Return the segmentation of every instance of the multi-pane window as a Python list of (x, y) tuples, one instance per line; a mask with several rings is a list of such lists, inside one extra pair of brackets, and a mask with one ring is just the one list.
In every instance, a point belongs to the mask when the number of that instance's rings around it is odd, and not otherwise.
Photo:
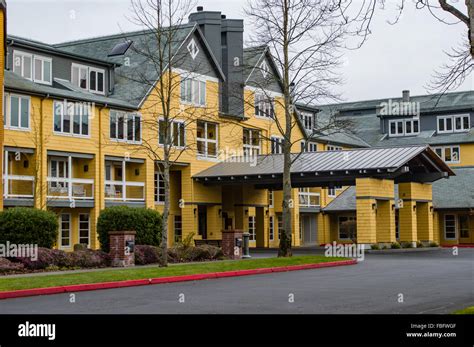
[(355, 240), (356, 238), (356, 232), (357, 228), (356, 217), (352, 217), (340, 216), (338, 220), (339, 230), (339, 239), (344, 240)]
[(458, 216), (458, 220), (459, 228), (460, 238), (469, 238), (470, 234), (469, 223), (469, 215), (465, 214)]
[(154, 177), (154, 194), (155, 202), (158, 203), (164, 203), (165, 199), (165, 186), (164, 179), (163, 175), (158, 172), (155, 172)]
[(470, 130), (470, 114), (464, 114), (463, 115), (459, 115), (441, 116), (437, 117), (437, 133), (445, 133), (462, 132)]
[(28, 96), (24, 96), (13, 94), (5, 94), (4, 109), (4, 124), (5, 128), (14, 129), (19, 129), (30, 130), (30, 99)]
[(306, 130), (313, 130), (314, 126), (314, 118), (312, 113), (302, 112), (301, 113), (301, 120)]
[(317, 150), (317, 143), (313, 142), (311, 142), (301, 141), (301, 152), (316, 152)]
[(90, 107), (87, 103), (77, 103), (54, 101), (54, 132), (71, 135), (80, 136), (89, 136), (90, 131), (89, 127)]
[(86, 66), (73, 63), (71, 71), (71, 83), (76, 86), (82, 89), (101, 94), (105, 94), (105, 70)]
[(192, 104), (198, 106), (206, 106), (206, 82), (195, 78), (186, 78), (182, 77), (180, 85), (181, 93), (181, 102), (183, 103)]
[(250, 129), (245, 129), (247, 128), (243, 129), (243, 147), (244, 155), (245, 157), (252, 156), (258, 156), (260, 153), (260, 134), (258, 130)]
[(271, 153), (274, 154), (282, 154), (283, 152), (283, 139), (282, 137), (272, 136), (270, 140), (271, 142)]
[(256, 239), (256, 227), (255, 216), (249, 216), (248, 219), (248, 231), (250, 235), (249, 240), (251, 241), (255, 241)]
[(254, 102), (255, 110), (255, 115), (259, 117), (272, 118), (272, 120), (275, 116), (274, 105), (274, 99), (263, 94), (259, 93), (255, 93), (255, 98)]
[(182, 216), (178, 215), (175, 215), (174, 218), (174, 230), (175, 242), (181, 242), (182, 240)]
[(444, 146), (442, 147), (435, 147), (434, 149), (437, 154), (441, 158), (447, 163), (459, 163), (460, 161), (460, 146)]
[(203, 121), (197, 121), (197, 150), (199, 156), (215, 158), (217, 157), (218, 145), (218, 136), (217, 132), (218, 128), (217, 124)]
[(13, 71), (17, 74), (25, 78), (33, 81), (38, 83), (47, 84), (51, 85), (52, 81), (52, 59), (48, 57), (41, 56), (19, 51), (15, 51), (13, 59)]
[(59, 223), (60, 227), (60, 247), (70, 247), (71, 245), (71, 215), (69, 214), (61, 214)]
[(83, 213), (85, 214), (79, 214), (79, 243), (87, 245), (89, 248), (90, 244), (90, 221), (89, 214)]
[(327, 147), (327, 151), (342, 151), (342, 147), (333, 145), (328, 145)]
[(456, 216), (454, 215), (448, 214), (444, 216), (444, 225), (445, 239), (448, 240), (456, 239)]
[(283, 220), (281, 215), (277, 216), (277, 222), (278, 234), (280, 240), (281, 238), (281, 234), (283, 231)]
[(133, 143), (137, 143), (141, 142), (141, 116), (137, 114), (111, 110), (110, 113), (110, 138), (114, 140), (128, 142)]
[(181, 148), (185, 148), (185, 123), (182, 121), (172, 120), (167, 123), (163, 119), (159, 121), (159, 144), (164, 145), (165, 143), (166, 132), (169, 126), (170, 138), (170, 145)]
[(49, 177), (58, 179), (57, 181), (53, 180), (49, 183), (51, 188), (68, 188), (68, 183), (64, 180), (69, 177), (69, 167), (68, 160), (65, 158), (55, 157), (50, 160), (49, 171)]
[(273, 241), (274, 239), (274, 218), (275, 217), (271, 216), (269, 218), (269, 237), (270, 241)]
[(393, 137), (398, 136), (408, 136), (412, 135), (419, 134), (420, 130), (419, 123), (419, 119), (402, 119), (398, 120), (389, 120), (389, 135)]
[(269, 208), (273, 208), (274, 206), (274, 191), (272, 190), (268, 190), (268, 202)]

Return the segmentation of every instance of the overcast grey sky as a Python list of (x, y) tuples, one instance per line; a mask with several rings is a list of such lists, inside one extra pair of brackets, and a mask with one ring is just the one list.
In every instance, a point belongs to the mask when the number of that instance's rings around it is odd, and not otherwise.
[[(403, 89), (410, 89), (413, 95), (428, 93), (425, 88), (433, 73), (446, 59), (444, 52), (460, 41), (465, 26), (460, 24), (448, 26), (439, 22), (425, 11), (415, 10), (410, 0), (398, 25), (389, 25), (386, 21), (394, 18), (394, 12), (389, 10), (382, 12), (375, 18), (370, 38), (361, 49), (345, 52), (345, 64), (341, 71), (346, 81), (339, 91), (347, 101), (400, 96)], [(50, 43), (55, 43), (122, 32), (137, 29), (126, 16), (130, 10), (130, 0), (10, 0), (8, 4), (8, 33)], [(229, 18), (245, 18), (243, 9), (247, 0), (198, 0), (196, 4), (204, 6), (204, 10), (222, 11)], [(467, 81), (457, 90), (474, 90), (474, 77)], [(393, 4), (396, 0), (388, 0)]]

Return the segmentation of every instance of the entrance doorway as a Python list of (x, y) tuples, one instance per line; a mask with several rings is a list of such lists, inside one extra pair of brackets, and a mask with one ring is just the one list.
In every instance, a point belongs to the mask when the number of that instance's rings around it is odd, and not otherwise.
[(207, 206), (199, 205), (198, 206), (198, 235), (201, 235), (203, 240), (207, 239)]
[(317, 242), (317, 225), (316, 214), (301, 214), (300, 217), (301, 239), (302, 245), (315, 245)]

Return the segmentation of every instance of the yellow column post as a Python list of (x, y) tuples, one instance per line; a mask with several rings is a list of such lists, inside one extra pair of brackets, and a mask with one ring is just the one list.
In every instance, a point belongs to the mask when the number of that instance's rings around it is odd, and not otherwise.
[(333, 242), (332, 241), (330, 237), (330, 224), (329, 215), (322, 212), (321, 212), (317, 214), (317, 241), (318, 245), (325, 244)]
[(417, 220), (418, 234), (417, 232), (418, 240), (421, 241), (426, 247), (430, 242), (434, 241), (434, 230), (433, 211), (433, 207), (432, 202), (422, 202), (417, 204)]
[[(6, 33), (4, 32), (5, 14), (5, 10), (1, 4), (0, 13), (0, 85), (2, 86), (0, 89), (0, 111), (2, 114), (2, 119), (5, 119), (3, 114), (4, 110), (3, 100), (4, 101), (3, 89), (4, 81), (5, 55), (4, 47), (5, 37)], [(4, 153), (3, 149), (4, 135), (3, 122), (0, 126), (0, 174), (2, 174), (0, 178), (0, 192), (2, 192), (0, 195), (0, 211), (4, 210), (3, 209), (3, 164)]]
[(292, 189), (292, 194), (291, 194), (293, 202), (293, 208), (291, 209), (292, 219), (292, 227), (293, 231), (292, 236), (292, 245), (297, 247), (301, 245), (300, 234), (300, 230), (299, 209), (299, 190), (297, 189)]
[(377, 242), (384, 244), (390, 244), (396, 241), (395, 228), (395, 204), (394, 200), (377, 200)]
[[(375, 243), (380, 239), (386, 242), (394, 235), (395, 226), (394, 225), (394, 217), (391, 208), (391, 203), (394, 199), (394, 182), (390, 180), (371, 178), (358, 178), (356, 181), (356, 202), (357, 224), (357, 243), (369, 245)], [(378, 210), (377, 200), (380, 200), (381, 211), (382, 217), (377, 218)], [(389, 225), (389, 231), (382, 230), (382, 227)], [(379, 218), (380, 227), (376, 226)]]

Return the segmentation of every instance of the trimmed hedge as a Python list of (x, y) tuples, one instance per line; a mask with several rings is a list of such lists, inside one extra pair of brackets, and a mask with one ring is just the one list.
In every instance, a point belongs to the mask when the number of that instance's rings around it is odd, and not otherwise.
[(8, 209), (0, 213), (0, 244), (6, 244), (7, 241), (17, 244), (37, 244), (39, 247), (52, 248), (57, 240), (58, 232), (58, 224), (57, 215), (52, 212), (31, 208), (18, 207), (16, 208)]
[(60, 269), (79, 268), (97, 268), (110, 266), (111, 262), (110, 256), (106, 252), (92, 250), (69, 252), (65, 252), (61, 250), (42, 248), (38, 248), (38, 257), (35, 261), (30, 258), (9, 258), (8, 260), (24, 269), (35, 271), (36, 270), (44, 270), (50, 268)]
[[(224, 258), (222, 249), (211, 245), (203, 245), (195, 247), (184, 247), (181, 245), (169, 248), (167, 252), (168, 256), (168, 261), (171, 263), (192, 262), (205, 261), (220, 260)], [(161, 255), (161, 248), (155, 246), (139, 245), (135, 247), (135, 265), (141, 265), (160, 263)]]
[(136, 245), (146, 245), (159, 246), (161, 242), (162, 220), (160, 213), (154, 209), (137, 208), (133, 208), (125, 206), (116, 206), (107, 208), (100, 213), (97, 225), (97, 231), (102, 250), (109, 253), (109, 237), (108, 233), (111, 231), (136, 231), (135, 242)]
[(24, 272), (24, 265), (20, 263), (11, 262), (11, 261), (5, 258), (0, 258), (0, 274), (6, 274), (19, 273)]

